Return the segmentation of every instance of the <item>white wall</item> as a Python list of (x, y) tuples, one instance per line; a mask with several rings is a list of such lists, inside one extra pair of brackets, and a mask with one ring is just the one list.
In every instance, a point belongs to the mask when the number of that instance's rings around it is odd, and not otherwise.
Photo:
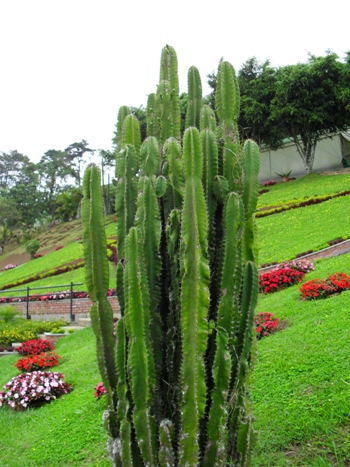
[[(269, 150), (260, 150), (260, 164), (259, 181), (261, 182), (273, 179), (278, 180), (280, 179), (276, 173), (287, 173), (292, 170), (290, 177), (299, 177), (306, 174), (303, 162), (294, 144), (290, 143), (275, 151)], [(342, 150), (340, 137), (338, 134), (330, 138), (324, 138), (317, 143), (315, 157), (313, 168), (314, 171), (323, 171), (331, 169), (336, 169), (342, 167)]]

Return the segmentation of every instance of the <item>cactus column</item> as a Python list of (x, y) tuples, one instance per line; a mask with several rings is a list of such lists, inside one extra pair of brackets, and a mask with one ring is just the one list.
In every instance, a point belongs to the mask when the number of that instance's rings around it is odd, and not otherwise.
[(117, 326), (117, 343), (115, 348), (112, 336), (112, 315), (105, 298), (108, 275), (104, 260), (105, 239), (98, 169), (92, 165), (87, 168), (84, 183), (84, 246), (88, 287), (93, 301), (92, 314), (94, 331), (96, 335), (99, 366), (108, 396), (108, 408), (103, 418), (109, 437), (108, 450), (114, 466), (146, 466), (177, 467), (248, 466), (254, 436), (247, 383), (253, 362), (254, 334), (253, 319), (258, 293), (254, 215), (257, 202), (259, 151), (253, 140), (240, 144), (236, 125), (239, 111), (239, 90), (234, 70), (228, 62), (221, 62), (218, 74), (217, 105), (218, 129), (214, 111), (201, 103), (201, 85), (198, 70), (192, 66), (189, 73), (190, 101), (183, 143), (179, 139), (179, 95), (176, 52), (167, 45), (162, 52), (160, 82), (156, 93), (150, 95), (147, 108), (148, 137), (141, 146), (137, 123), (126, 107), (121, 110), (116, 170), (117, 178), (116, 201), (118, 263), (117, 270), (117, 292), (122, 314)]

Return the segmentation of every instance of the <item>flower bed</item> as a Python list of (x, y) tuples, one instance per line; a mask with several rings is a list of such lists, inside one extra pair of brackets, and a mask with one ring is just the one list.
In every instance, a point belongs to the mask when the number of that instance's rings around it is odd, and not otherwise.
[[(69, 299), (71, 295), (70, 291), (66, 291), (62, 292), (52, 293), (50, 294), (32, 295), (28, 298), (30, 302), (39, 301), (62, 300), (65, 299)], [(22, 296), (20, 297), (0, 297), (0, 303), (11, 303), (26, 302), (28, 297)], [(72, 298), (76, 299), (83, 298), (89, 298), (88, 292), (80, 291), (72, 293)], [(115, 296), (115, 289), (109, 289), (107, 295), (108, 296)]]
[(272, 332), (276, 327), (278, 322), (278, 318), (273, 318), (274, 314), (267, 312), (260, 312), (254, 319), (256, 330), (256, 335), (258, 340), (262, 339), (261, 338), (266, 336)]
[(63, 381), (64, 375), (56, 372), (33, 371), (35, 372), (22, 374), (14, 378), (3, 387), (8, 391), (6, 392), (0, 391), (0, 407), (6, 404), (13, 409), (21, 411), (29, 407), (34, 407), (38, 405), (38, 403), (48, 403), (64, 394), (68, 394), (72, 389), (71, 385)]
[(265, 182), (264, 181), (264, 186), (272, 186), (276, 184), (278, 182), (274, 180), (270, 180)]
[(25, 328), (23, 329), (9, 326), (11, 325), (6, 325), (4, 328), (0, 329), (0, 343), (6, 346), (11, 344), (14, 342), (21, 342), (28, 341), (36, 337), (36, 333), (34, 330)]
[(30, 372), (38, 370), (50, 368), (58, 365), (59, 361), (62, 358), (54, 352), (50, 353), (42, 353), (38, 355), (31, 355), (24, 358), (19, 359), (15, 365), (18, 370), (24, 372)]
[(308, 260), (306, 259), (294, 259), (292, 260), (286, 261), (279, 264), (278, 265), (275, 269), (279, 269), (290, 268), (301, 272), (308, 273), (314, 270), (314, 264)]
[(39, 355), (45, 352), (49, 352), (54, 350), (54, 347), (52, 343), (47, 340), (43, 339), (32, 339), (32, 340), (25, 342), (19, 347), (17, 348), (17, 352), (21, 355), (26, 356), (31, 355), (31, 356), (35, 355)]
[(50, 321), (16, 319), (8, 323), (0, 321), (0, 344), (3, 345), (8, 346), (15, 342), (26, 342), (35, 339), (40, 333), (49, 332), (54, 328), (61, 327), (66, 325), (66, 321), (62, 319)]
[(7, 270), (13, 269), (19, 266), (17, 265), (19, 264), (9, 264), (5, 266), (4, 268), (5, 272)]
[(284, 268), (281, 268), (272, 270), (272, 271), (262, 274), (259, 279), (260, 283), (260, 290), (265, 294), (275, 292), (282, 289), (300, 282), (304, 277), (305, 273), (288, 267)]
[(326, 279), (321, 279), (317, 278), (309, 281), (305, 283), (300, 287), (300, 291), (302, 295), (302, 300), (309, 300), (325, 298), (335, 293), (340, 293), (350, 288), (350, 276), (342, 272), (340, 273), (336, 273), (332, 275)]
[(296, 259), (294, 260), (286, 261), (277, 265), (274, 269), (268, 272), (261, 274), (259, 279), (260, 283), (260, 291), (266, 294), (282, 289), (300, 282), (306, 274), (314, 270), (314, 264), (306, 259)]

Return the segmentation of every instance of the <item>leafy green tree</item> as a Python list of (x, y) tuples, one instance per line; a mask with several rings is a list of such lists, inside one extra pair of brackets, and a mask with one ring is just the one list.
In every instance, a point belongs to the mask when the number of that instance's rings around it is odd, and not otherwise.
[(10, 189), (7, 195), (7, 197), (15, 203), (16, 209), (18, 212), (20, 222), (27, 228), (32, 227), (36, 220), (49, 210), (49, 207), (45, 193), (39, 190), (37, 183), (33, 182), (27, 184), (21, 183), (17, 184)]
[(72, 159), (68, 157), (67, 153), (65, 151), (57, 150), (48, 150), (41, 158), (39, 164), (38, 163), (41, 181), (45, 190), (49, 211), (53, 213), (54, 207), (53, 203), (54, 195), (64, 190), (67, 186), (67, 178), (76, 176), (75, 170), (71, 163)]
[(83, 139), (81, 142), (75, 142), (68, 146), (65, 150), (67, 163), (70, 164), (71, 174), (77, 181), (79, 187), (81, 183), (81, 177), (80, 175), (82, 166), (85, 158), (85, 154), (88, 153), (93, 154), (94, 150), (88, 147), (87, 141)]
[(279, 127), (272, 123), (270, 119), (270, 112), (271, 102), (275, 96), (276, 83), (278, 70), (272, 67), (268, 60), (262, 62), (258, 61), (256, 57), (251, 57), (241, 67), (238, 73), (238, 77), (241, 95), (241, 111), (238, 122), (240, 134), (245, 138), (251, 138), (260, 144), (265, 144), (272, 148), (276, 148), (280, 146), (285, 136)]
[(60, 219), (66, 222), (75, 218), (76, 218), (81, 199), (83, 197), (81, 189), (77, 187), (73, 187), (73, 188), (62, 193), (58, 194), (58, 195), (55, 201), (57, 207), (55, 211), (55, 215)]
[[(241, 97), (241, 112), (238, 122), (239, 130), (242, 138), (252, 138), (261, 145), (266, 145), (274, 149), (282, 146), (284, 138), (292, 138), (303, 161), (307, 173), (311, 172), (313, 166), (316, 146), (320, 138), (331, 133), (348, 128), (350, 124), (350, 53), (346, 54), (345, 60), (340, 60), (336, 54), (328, 51), (324, 57), (309, 56), (308, 62), (277, 68), (273, 68), (268, 60), (261, 62), (254, 57), (248, 59), (241, 67), (238, 74)], [(206, 102), (214, 108), (216, 85), (216, 72), (207, 75), (208, 83), (213, 89), (212, 93), (206, 97)]]
[(16, 227), (20, 222), (21, 217), (16, 207), (16, 203), (12, 199), (8, 198), (0, 197), (0, 219), (1, 233), (0, 240), (2, 247), (6, 244), (11, 237), (11, 233), (12, 229)]
[(25, 250), (31, 255), (31, 259), (33, 259), (35, 254), (40, 247), (40, 242), (36, 239), (35, 239), (28, 241), (25, 245)]
[(349, 105), (344, 96), (349, 95), (350, 83), (348, 65), (339, 59), (336, 54), (329, 51), (324, 57), (309, 56), (308, 62), (284, 67), (278, 70), (276, 84), (276, 96), (271, 100), (270, 117), (271, 124), (280, 130), (283, 134), (292, 138), (302, 159), (307, 173), (312, 172), (317, 142), (324, 136), (334, 132), (348, 128), (350, 124), (350, 110)]
[(0, 157), (0, 189), (2, 192), (7, 190), (19, 183), (28, 183), (32, 181), (37, 181), (36, 165), (30, 161), (28, 157), (20, 153), (16, 150), (11, 150), (9, 153), (1, 152)]

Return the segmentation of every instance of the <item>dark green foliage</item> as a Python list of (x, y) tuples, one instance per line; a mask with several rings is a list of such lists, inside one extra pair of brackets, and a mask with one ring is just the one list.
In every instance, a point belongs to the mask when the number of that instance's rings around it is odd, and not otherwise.
[(40, 247), (40, 242), (36, 239), (35, 239), (28, 241), (25, 245), (25, 250), (31, 255), (31, 259), (33, 259), (35, 254)]
[[(257, 202), (259, 154), (256, 144), (249, 140), (242, 148), (238, 138), (237, 123), (239, 104), (238, 86), (232, 66), (226, 62), (221, 63), (219, 71), (218, 130), (214, 113), (205, 105), (200, 112), (201, 94), (199, 73), (193, 66), (190, 71), (187, 122), (182, 144), (179, 140), (179, 108), (176, 52), (167, 45), (162, 52), (160, 79), (157, 94), (150, 95), (147, 109), (148, 137), (140, 147), (139, 131), (132, 115), (125, 116), (122, 132), (127, 136), (117, 155), (117, 180), (116, 199), (118, 263), (117, 272), (117, 291), (122, 317), (117, 326), (117, 343), (114, 366), (107, 349), (114, 355), (110, 342), (109, 311), (105, 306), (105, 274), (102, 250), (105, 241), (99, 230), (103, 220), (96, 168), (89, 168), (86, 176), (84, 214), (87, 281), (94, 303), (92, 313), (103, 380), (108, 388), (109, 406), (104, 419), (109, 436), (108, 448), (114, 466), (249, 466), (253, 432), (247, 381), (252, 366), (253, 317), (258, 291), (257, 269), (253, 261), (256, 248), (254, 240), (254, 214)], [(217, 135), (223, 143), (218, 148)]]

